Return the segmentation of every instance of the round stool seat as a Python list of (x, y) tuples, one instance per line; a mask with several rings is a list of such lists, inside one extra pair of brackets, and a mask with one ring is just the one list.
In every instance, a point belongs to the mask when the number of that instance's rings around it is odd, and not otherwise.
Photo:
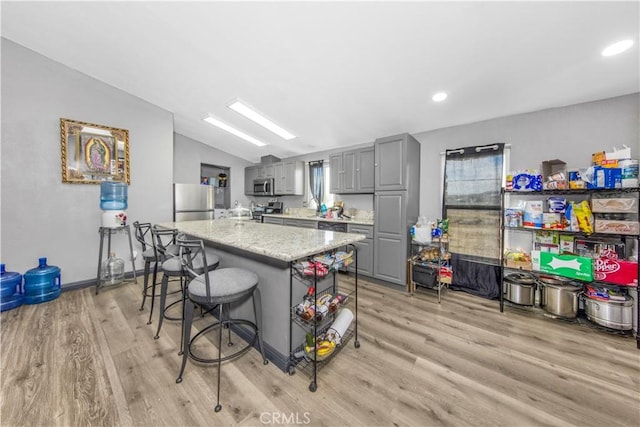
[(209, 291), (209, 299), (207, 296), (205, 277), (202, 275), (196, 277), (190, 282), (188, 291), (191, 299), (196, 302), (205, 303), (224, 303), (228, 301), (236, 301), (246, 294), (247, 295), (251, 294), (258, 284), (259, 279), (256, 273), (242, 268), (223, 268), (208, 272), (209, 281), (212, 285)]
[[(181, 258), (178, 256), (172, 256), (164, 261), (162, 264), (162, 269), (164, 273), (170, 276), (181, 276), (183, 273), (183, 267)], [(212, 252), (206, 251), (207, 264), (208, 270), (212, 270), (219, 265), (219, 257)], [(193, 267), (195, 271), (201, 274), (204, 271), (202, 257), (198, 257), (193, 260)]]
[(144, 260), (146, 260), (155, 261), (156, 257), (154, 248), (150, 248), (144, 251), (143, 250), (142, 256)]

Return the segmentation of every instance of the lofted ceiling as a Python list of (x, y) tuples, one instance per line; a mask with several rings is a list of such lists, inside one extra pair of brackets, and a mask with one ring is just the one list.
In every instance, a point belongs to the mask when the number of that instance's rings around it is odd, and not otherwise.
[[(1, 36), (173, 113), (176, 132), (255, 163), (265, 154), (286, 157), (372, 141), (379, 137), (405, 132), (414, 133), (515, 114), (639, 92), (639, 2), (254, 2), (1, 2)], [(226, 107), (239, 96), (298, 137), (287, 142)], [(267, 143), (261, 149), (202, 121), (209, 114)], [(634, 39), (632, 50), (608, 59), (599, 54), (605, 46), (622, 39)], [(444, 103), (434, 103), (430, 97), (443, 89), (450, 95)]]

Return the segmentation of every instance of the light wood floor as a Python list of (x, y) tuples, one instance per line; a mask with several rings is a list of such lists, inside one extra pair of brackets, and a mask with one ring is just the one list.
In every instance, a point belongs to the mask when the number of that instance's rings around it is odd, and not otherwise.
[[(299, 372), (290, 377), (271, 364), (264, 367), (256, 350), (222, 367), (222, 412), (214, 413), (216, 367), (189, 362), (182, 385), (175, 382), (180, 360), (178, 354), (179, 322), (166, 322), (159, 340), (153, 340), (156, 322), (147, 326), (148, 308), (138, 312), (141, 285), (129, 284), (102, 290), (96, 297), (91, 289), (66, 292), (52, 302), (12, 310), (1, 314), (1, 426), (163, 426), (281, 425), (454, 426), (565, 426), (638, 426), (640, 421), (640, 354), (632, 338), (608, 334), (577, 324), (572, 324), (511, 308), (500, 314), (498, 303), (458, 292), (448, 292), (439, 305), (434, 295), (425, 291), (412, 296), (361, 280), (359, 290), (359, 350), (350, 343), (319, 375), (317, 393), (308, 392), (309, 378)], [(207, 318), (196, 321), (201, 328)]]

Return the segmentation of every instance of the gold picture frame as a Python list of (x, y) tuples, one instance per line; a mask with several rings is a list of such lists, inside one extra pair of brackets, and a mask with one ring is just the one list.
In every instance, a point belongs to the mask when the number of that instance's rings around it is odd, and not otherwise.
[(109, 180), (130, 184), (129, 139), (129, 134), (128, 130), (90, 123), (61, 118), (60, 123), (61, 147), (62, 183), (98, 184), (102, 181)]

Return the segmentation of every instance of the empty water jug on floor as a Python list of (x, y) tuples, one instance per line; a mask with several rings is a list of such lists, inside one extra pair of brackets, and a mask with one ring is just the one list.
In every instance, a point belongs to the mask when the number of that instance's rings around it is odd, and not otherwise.
[(47, 258), (39, 258), (39, 263), (38, 267), (28, 270), (24, 275), (24, 304), (36, 304), (49, 301), (58, 297), (61, 292), (61, 272), (59, 267), (47, 265)]
[(23, 300), (22, 289), (22, 274), (15, 272), (7, 272), (5, 268), (5, 264), (0, 264), (0, 313), (17, 307), (22, 304)]
[(118, 210), (126, 210), (128, 206), (127, 187), (126, 183), (110, 181), (102, 181), (100, 187), (100, 207), (103, 211)]
[(102, 266), (101, 271), (102, 278), (103, 284), (116, 284), (121, 283), (124, 279), (124, 268), (125, 264), (123, 259), (116, 257), (115, 253), (111, 252), (109, 258), (105, 260)]

